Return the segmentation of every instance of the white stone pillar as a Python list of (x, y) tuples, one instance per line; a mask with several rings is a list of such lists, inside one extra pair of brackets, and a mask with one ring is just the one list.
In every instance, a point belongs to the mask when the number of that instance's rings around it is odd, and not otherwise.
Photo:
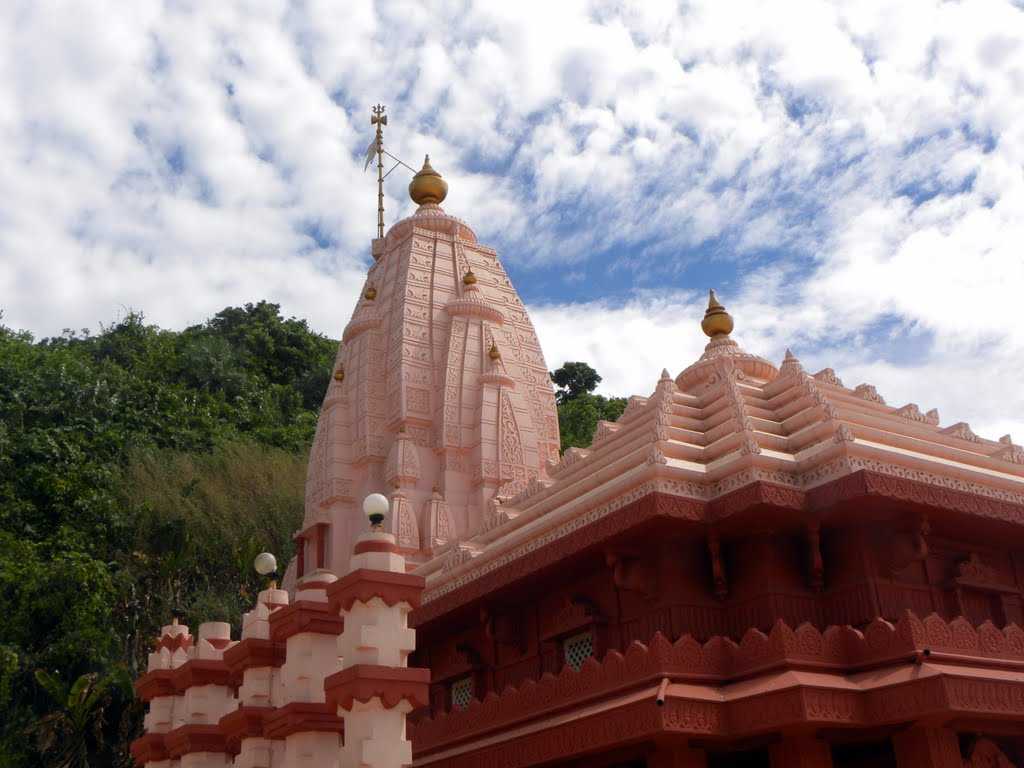
[(177, 768), (179, 761), (170, 759), (164, 736), (179, 724), (174, 718), (181, 718), (182, 697), (177, 694), (174, 685), (174, 670), (189, 660), (188, 652), (194, 642), (187, 625), (179, 624), (176, 618), (171, 624), (163, 627), (155, 649), (148, 657), (147, 673), (135, 683), (136, 694), (149, 705), (144, 720), (144, 735), (132, 742), (131, 752), (136, 764), (148, 768)]
[(280, 701), (273, 712), (264, 721), (264, 736), (270, 739), (281, 739), (284, 743), (282, 768), (336, 768), (343, 722), (324, 698), (324, 678), (340, 669), (337, 647), (337, 637), (341, 631), (341, 620), (328, 606), (326, 588), (337, 580), (329, 571), (316, 570), (298, 581), (294, 603), (271, 613), (269, 619), (271, 640), (285, 643), (285, 660), (280, 669)]
[(408, 655), (415, 647), (415, 632), (408, 627), (408, 614), (419, 604), (424, 585), (423, 577), (406, 573), (404, 557), (398, 554), (394, 536), (380, 531), (372, 531), (359, 537), (351, 562), (351, 572), (328, 589), (331, 608), (344, 618), (344, 630), (337, 640), (338, 653), (342, 658), (342, 670), (325, 681), (326, 695), (345, 722), (345, 737), (338, 768), (398, 768), (412, 763), (411, 744), (406, 737), (406, 714), (427, 702), (430, 670), (409, 668), (407, 664)]
[(223, 655), (233, 679), (238, 688), (238, 707), (220, 719), (220, 726), (225, 735), (229, 751), (235, 753), (234, 768), (284, 768), (284, 741), (265, 737), (264, 721), (282, 702), (282, 689), (280, 669), (285, 659), (285, 644), (271, 639), (269, 618), (273, 612), (289, 605), (288, 591), (272, 587), (259, 593), (256, 606), (243, 616), (241, 641)]
[(189, 660), (175, 670), (174, 686), (181, 694), (181, 718), (175, 717), (176, 727), (167, 734), (166, 742), (170, 756), (179, 760), (180, 768), (224, 768), (233, 764), (226, 750), (224, 737), (219, 728), (219, 720), (236, 706), (227, 668), (223, 660), (223, 652), (233, 644), (230, 638), (230, 625), (225, 622), (208, 622), (200, 625), (198, 639), (189, 651)]

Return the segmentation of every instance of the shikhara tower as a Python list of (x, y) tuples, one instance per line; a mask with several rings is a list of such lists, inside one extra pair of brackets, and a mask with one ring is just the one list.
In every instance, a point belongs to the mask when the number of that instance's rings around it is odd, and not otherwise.
[(531, 481), (544, 475), (546, 463), (559, 458), (559, 431), (549, 374), (533, 326), (495, 251), (480, 244), (470, 226), (441, 209), (448, 186), (427, 160), (408, 188), (419, 209), (372, 243), (373, 264), (338, 351), (334, 375), (324, 400), (310, 457), (303, 527), (296, 537), (300, 552), (290, 573), (291, 580), (320, 567), (342, 574), (355, 537), (368, 524), (357, 508), (367, 493), (383, 492), (391, 499), (388, 528), (412, 563), (424, 560), (438, 548), (477, 533), (495, 505), (523, 490)]

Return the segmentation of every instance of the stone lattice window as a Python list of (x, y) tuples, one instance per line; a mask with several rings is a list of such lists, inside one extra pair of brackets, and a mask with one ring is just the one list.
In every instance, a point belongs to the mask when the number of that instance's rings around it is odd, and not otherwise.
[(474, 695), (474, 687), (472, 677), (467, 677), (456, 681), (451, 684), (451, 706), (453, 710), (462, 710), (468, 707)]
[(565, 640), (563, 644), (565, 659), (565, 663), (574, 670), (578, 671), (589, 657), (590, 659), (593, 655), (593, 640), (591, 632), (589, 631), (573, 636)]

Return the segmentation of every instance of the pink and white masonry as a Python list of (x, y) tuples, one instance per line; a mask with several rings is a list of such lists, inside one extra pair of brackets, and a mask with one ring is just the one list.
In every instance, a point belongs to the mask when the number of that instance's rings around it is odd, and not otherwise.
[(409, 668), (406, 660), (415, 646), (415, 631), (408, 626), (408, 614), (420, 604), (424, 578), (409, 573), (392, 535), (375, 530), (359, 537), (347, 576), (340, 580), (323, 570), (302, 578), (292, 602), (285, 591), (272, 588), (260, 593), (256, 607), (244, 616), (241, 642), (231, 642), (227, 623), (202, 624), (195, 643), (186, 626), (175, 623), (164, 627), (146, 674), (135, 683), (138, 696), (149, 703), (144, 735), (131, 744), (136, 764), (153, 768), (401, 768), (412, 762), (411, 745), (406, 736), (406, 714), (426, 704), (430, 670)]
[(513, 497), (545, 473), (547, 462), (559, 459), (559, 431), (550, 378), (533, 326), (495, 251), (479, 244), (470, 226), (433, 204), (425, 204), (372, 243), (373, 263), (354, 314), (344, 331), (333, 378), (323, 404), (309, 463), (304, 524), (297, 536), (301, 550), (289, 573), (288, 583), (316, 566), (344, 574), (353, 542), (367, 524), (357, 507), (368, 493), (384, 492), (392, 503), (387, 525), (401, 551), (414, 562), (423, 562), (441, 548), (477, 533), (495, 500)]

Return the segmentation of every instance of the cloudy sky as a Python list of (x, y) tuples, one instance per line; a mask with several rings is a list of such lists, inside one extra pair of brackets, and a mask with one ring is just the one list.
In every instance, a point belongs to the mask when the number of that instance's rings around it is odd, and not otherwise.
[[(130, 308), (167, 327), (183, 328), (225, 307), (267, 297), (334, 338), (341, 335), (369, 260), (376, 205), (373, 177), (361, 171), (372, 103), (389, 106), (388, 149), (416, 166), (426, 151), (451, 184), (446, 209), (472, 223), (483, 241), (496, 247), (531, 311), (552, 368), (569, 358), (589, 361), (604, 375), (607, 394), (649, 393), (662, 367), (676, 373), (700, 354), (698, 323), (707, 287), (717, 287), (745, 348), (777, 361), (790, 345), (810, 370), (833, 366), (848, 386), (873, 382), (890, 404), (939, 408), (943, 425), (966, 419), (984, 437), (1024, 433), (1024, 7), (1008, 0), (638, 2), (377, 2), (342, 0), (231, 2), (10, 0), (0, 5), (0, 304), (4, 324), (46, 335), (112, 321)], [(411, 212), (401, 169), (388, 181), (387, 221)]]

